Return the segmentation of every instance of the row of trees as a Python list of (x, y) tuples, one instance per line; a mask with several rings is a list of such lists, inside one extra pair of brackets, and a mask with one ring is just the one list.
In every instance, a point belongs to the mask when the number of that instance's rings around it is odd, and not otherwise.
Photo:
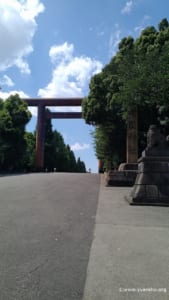
[[(35, 132), (33, 133), (25, 131), (25, 127), (31, 118), (31, 114), (28, 108), (26, 103), (17, 95), (11, 95), (6, 101), (0, 100), (0, 171), (16, 172), (17, 171), (35, 171), (35, 152), (36, 136)], [(69, 145), (65, 145), (63, 138), (61, 134), (55, 130), (53, 131), (52, 127), (51, 120), (47, 120), (45, 124), (45, 152), (44, 165), (46, 170), (50, 171), (57, 170), (55, 171), (74, 172), (86, 172), (85, 164), (79, 159), (81, 158), (76, 159), (73, 152), (70, 148)]]
[(96, 75), (91, 78), (89, 95), (83, 100), (83, 116), (88, 124), (95, 124), (94, 142), (96, 155), (99, 159), (104, 160), (105, 166), (109, 167), (125, 160), (126, 138), (126, 122), (129, 109), (138, 108), (139, 144), (139, 153), (144, 149), (146, 141), (146, 133), (150, 124), (156, 124), (162, 127), (163, 131), (167, 132), (169, 128), (169, 119), (168, 115), (169, 109), (169, 24), (166, 18), (159, 22), (158, 29), (152, 26), (143, 30), (138, 38), (129, 37), (123, 38), (119, 44), (119, 48), (115, 56), (111, 59), (110, 63), (103, 68), (102, 72)]
[(53, 132), (52, 128), (51, 119), (47, 120), (46, 119), (45, 128), (45, 150), (44, 165), (47, 170), (51, 171), (56, 168), (56, 171), (73, 172), (78, 172), (85, 173), (86, 171), (85, 165), (83, 161), (81, 161), (79, 157), (76, 161), (76, 159), (74, 153), (70, 148), (70, 146), (65, 144), (62, 136), (59, 132), (55, 130)]

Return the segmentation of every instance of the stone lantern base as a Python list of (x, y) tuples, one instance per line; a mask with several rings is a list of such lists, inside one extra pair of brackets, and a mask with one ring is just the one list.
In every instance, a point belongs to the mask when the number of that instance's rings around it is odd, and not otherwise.
[(137, 173), (138, 165), (137, 163), (123, 163), (122, 165), (121, 163), (118, 169), (119, 170), (113, 170), (106, 173), (106, 185), (109, 186), (133, 186), (136, 178)]
[(144, 151), (141, 158), (139, 160), (137, 177), (129, 198), (128, 199), (131, 205), (152, 205), (169, 206), (169, 151), (162, 151), (158, 152), (154, 150), (149, 153), (148, 151)]

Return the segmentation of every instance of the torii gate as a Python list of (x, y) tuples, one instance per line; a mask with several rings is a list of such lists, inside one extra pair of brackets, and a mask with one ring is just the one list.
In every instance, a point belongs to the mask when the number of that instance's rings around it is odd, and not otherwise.
[(82, 118), (82, 113), (80, 112), (50, 112), (45, 110), (46, 107), (51, 106), (55, 107), (56, 106), (62, 107), (69, 106), (81, 106), (82, 102), (82, 98), (42, 98), (31, 98), (27, 99), (23, 99), (28, 105), (29, 106), (37, 106), (38, 108), (37, 120), (36, 139), (35, 165), (37, 170), (42, 170), (44, 167), (44, 155), (45, 133), (45, 119), (77, 119)]
[[(36, 144), (35, 161), (35, 165), (37, 170), (43, 170), (44, 166), (44, 155), (45, 133), (45, 119), (77, 119), (82, 118), (82, 112), (46, 112), (45, 107), (52, 106), (57, 106), (61, 107), (70, 106), (81, 106), (83, 98), (29, 98), (27, 99), (22, 99), (30, 106), (37, 106), (38, 108), (37, 124), (36, 135)], [(137, 137), (138, 133), (137, 124), (137, 110), (133, 110), (129, 112), (127, 126), (127, 145), (126, 149), (127, 155), (127, 164), (137, 163), (138, 153)]]

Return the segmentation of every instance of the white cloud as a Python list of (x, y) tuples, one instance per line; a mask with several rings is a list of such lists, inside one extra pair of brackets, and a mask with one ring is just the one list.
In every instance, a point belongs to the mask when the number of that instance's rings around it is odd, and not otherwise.
[(28, 108), (32, 115), (33, 116), (37, 117), (37, 107), (28, 107)]
[(14, 65), (18, 67), (22, 73), (30, 74), (29, 64), (26, 61), (26, 57), (33, 51), (32, 40), (36, 30), (37, 25), (35, 20), (36, 16), (44, 10), (44, 7), (40, 0), (0, 0), (0, 33), (1, 39), (0, 62), (0, 71), (3, 71)]
[(38, 0), (21, 0), (20, 2), (24, 5), (22, 14), (23, 14), (24, 17), (28, 19), (33, 19), (40, 13), (44, 11), (44, 5)]
[(121, 11), (122, 14), (129, 14), (131, 12), (133, 5), (133, 1), (127, 1), (124, 7)]
[(118, 24), (115, 24), (115, 27), (110, 37), (109, 42), (109, 57), (113, 57), (116, 53), (118, 49), (118, 45), (121, 40), (121, 31)]
[(49, 54), (51, 61), (54, 65), (54, 69), (53, 69), (51, 81), (47, 85), (47, 86), (38, 90), (38, 95), (42, 97), (84, 97), (85, 92), (88, 88), (88, 86), (91, 76), (101, 71), (103, 66), (101, 62), (86, 56), (74, 56), (74, 44), (68, 44), (66, 41), (64, 44), (52, 46), (50, 49)]
[(66, 41), (64, 44), (60, 45), (55, 45), (50, 48), (49, 53), (49, 57), (50, 57), (52, 62), (54, 63), (62, 61), (68, 61), (73, 58), (72, 57), (74, 49), (74, 45), (72, 44), (68, 44)]
[(15, 65), (19, 68), (21, 73), (24, 74), (30, 74), (31, 72), (29, 66), (29, 64), (22, 58), (20, 57), (15, 60)]
[(6, 75), (5, 75), (1, 78), (0, 79), (0, 86), (4, 86), (13, 87), (14, 85), (14, 83), (10, 77)]
[(86, 143), (81, 144), (77, 142), (74, 144), (70, 146), (72, 147), (70, 147), (72, 151), (77, 151), (86, 150), (90, 148), (90, 144), (86, 144)]

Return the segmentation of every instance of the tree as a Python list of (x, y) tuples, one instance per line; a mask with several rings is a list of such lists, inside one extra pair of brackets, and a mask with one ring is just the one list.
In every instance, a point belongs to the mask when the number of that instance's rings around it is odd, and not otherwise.
[(94, 139), (94, 146), (96, 157), (100, 160), (102, 160), (104, 165), (104, 169), (108, 169), (117, 168), (117, 166), (120, 162), (125, 161), (125, 157), (126, 153), (125, 154), (126, 145), (125, 138), (126, 132), (125, 128), (124, 123), (122, 124), (118, 124), (122, 126), (119, 126), (109, 125), (103, 125), (97, 126), (95, 130), (93, 135)]
[(46, 121), (45, 119), (45, 139), (44, 156), (44, 167), (49, 171), (53, 171), (54, 167), (55, 167), (56, 151), (54, 140), (54, 137), (52, 127), (51, 119), (47, 119)]
[(80, 160), (79, 156), (77, 160), (76, 172), (81, 173), (86, 173), (86, 168), (84, 162)]
[(67, 155), (66, 146), (64, 142), (64, 140), (61, 134), (56, 130), (54, 130), (53, 133), (53, 141), (55, 149), (54, 163), (54, 167), (55, 167), (57, 171), (66, 172), (68, 167), (67, 168), (68, 162), (67, 162), (68, 160)]
[(28, 172), (36, 170), (35, 169), (35, 156), (36, 138), (36, 133), (29, 132), (25, 132), (25, 136), (24, 136), (26, 143), (26, 149), (23, 161), (24, 161), (23, 167), (24, 165), (24, 170)]
[(166, 18), (162, 19), (162, 20), (159, 24), (158, 26), (159, 30), (159, 31), (163, 31), (167, 29), (169, 26), (168, 20)]
[(71, 150), (69, 145), (66, 145), (67, 161), (67, 171), (70, 172), (76, 172), (76, 161), (73, 151)]
[[(44, 167), (49, 171), (53, 171), (54, 169), (59, 172), (79, 172), (78, 165), (75, 156), (73, 152), (70, 148), (70, 146), (65, 144), (62, 135), (56, 130), (53, 131), (52, 126), (51, 119), (47, 119), (45, 123), (45, 141), (44, 162)], [(81, 167), (83, 170), (84, 172), (84, 164), (83, 169), (82, 167), (82, 163), (81, 162)]]
[[(103, 68), (102, 72), (96, 75), (91, 78), (89, 95), (83, 100), (83, 116), (88, 124), (93, 124), (97, 126), (101, 126), (102, 136), (99, 141), (107, 149), (111, 147), (111, 140), (106, 138), (106, 127), (111, 125), (114, 131), (111, 132), (113, 140), (118, 134), (119, 122), (125, 128), (124, 124), (129, 110), (135, 106), (139, 111), (139, 120), (146, 109), (149, 113), (144, 115), (144, 121), (143, 123), (147, 125), (153, 122), (158, 123), (169, 128), (169, 120), (168, 116), (169, 108), (169, 55), (169, 24), (167, 19), (163, 19), (160, 23), (157, 30), (152, 26), (148, 27), (142, 31), (141, 35), (135, 40), (131, 37), (123, 38), (119, 44), (119, 49), (115, 56), (111, 59), (110, 63)], [(95, 144), (98, 143), (98, 130), (96, 127)], [(145, 138), (145, 130), (142, 134), (143, 141), (141, 141), (140, 146), (144, 144)], [(109, 160), (112, 161), (112, 155), (117, 152), (112, 149), (113, 153), (110, 153)], [(147, 132), (148, 127), (143, 126)], [(120, 145), (117, 150), (120, 152)], [(106, 141), (102, 142), (104, 138)], [(145, 119), (147, 114), (147, 119)]]
[(21, 99), (18, 94), (11, 96), (4, 101), (0, 100), (0, 169), (7, 171), (17, 171), (23, 169), (23, 164), (24, 164), (23, 160), (26, 149), (26, 142), (24, 137), (25, 133), (25, 127), (31, 117), (31, 113), (28, 110), (26, 102)]

